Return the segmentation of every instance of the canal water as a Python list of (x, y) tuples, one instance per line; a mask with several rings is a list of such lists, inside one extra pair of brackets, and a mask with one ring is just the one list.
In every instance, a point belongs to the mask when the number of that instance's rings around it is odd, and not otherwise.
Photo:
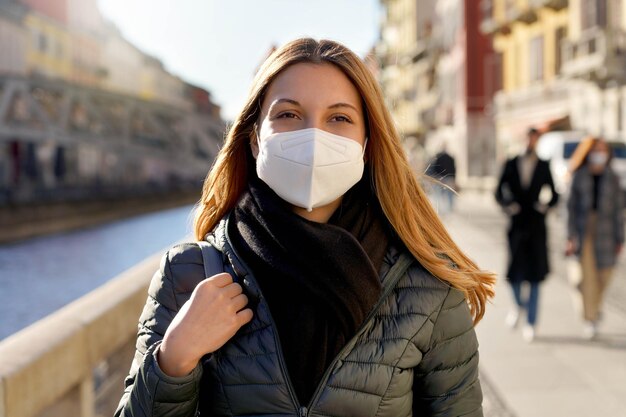
[(101, 285), (151, 255), (165, 250), (173, 244), (191, 234), (192, 205), (178, 208), (142, 215), (78, 231), (37, 238), (13, 244), (0, 245), (0, 340), (44, 317)]

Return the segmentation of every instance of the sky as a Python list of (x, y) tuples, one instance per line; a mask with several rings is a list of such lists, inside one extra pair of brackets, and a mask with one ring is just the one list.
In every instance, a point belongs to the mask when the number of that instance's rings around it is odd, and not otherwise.
[(187, 81), (201, 86), (211, 91), (215, 102), (222, 106), (222, 116), (228, 120), (233, 119), (242, 106), (255, 70), (271, 46), (280, 45), (294, 38), (305, 36), (333, 39), (343, 43), (361, 56), (365, 55), (377, 40), (380, 20), (380, 6), (378, 0), (97, 0), (103, 15), (118, 26), (126, 39), (147, 53), (160, 59), (168, 70)]

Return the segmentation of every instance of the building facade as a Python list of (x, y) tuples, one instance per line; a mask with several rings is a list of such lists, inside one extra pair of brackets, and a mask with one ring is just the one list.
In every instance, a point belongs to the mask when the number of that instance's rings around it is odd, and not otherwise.
[(479, 2), (466, 0), (444, 0), (436, 2), (436, 29), (435, 36), (439, 39), (440, 51), (436, 74), (441, 95), (436, 110), (436, 123), (429, 135), (427, 143), (430, 155), (445, 146), (450, 153), (455, 156), (457, 163), (457, 180), (462, 185), (477, 187), (490, 186), (495, 173), (495, 135), (491, 107), (493, 91), (499, 88), (498, 78), (492, 76), (498, 63), (494, 56), (490, 41), (479, 29), (481, 17)]
[(127, 41), (114, 26), (102, 19), (95, 0), (0, 0), (0, 205), (36, 202), (45, 199), (84, 197), (94, 193), (98, 195), (105, 189), (112, 193), (132, 193), (157, 189), (164, 190), (197, 185), (205, 174), (211, 159), (216, 155), (225, 127), (220, 115), (220, 108), (212, 102), (209, 91), (188, 84), (165, 68), (161, 61), (143, 52)]
[(567, 35), (569, 15), (566, 2), (558, 1), (497, 1), (482, 1), (484, 17), (481, 26), (484, 32), (492, 37), (494, 49), (502, 62), (502, 89), (496, 94), (494, 104), (494, 115), (496, 128), (498, 161), (507, 156), (520, 151), (524, 146), (526, 130), (532, 126), (543, 129), (556, 120), (561, 120), (569, 116), (569, 83), (560, 76), (563, 59), (560, 45)]
[(494, 48), (502, 60), (503, 89), (495, 97), (495, 115), (499, 160), (519, 151), (523, 146), (525, 131), (531, 126), (546, 130), (577, 130), (614, 139), (623, 138), (624, 130), (626, 90), (626, 11), (622, 0), (482, 0), (483, 14), (481, 30), (492, 38)]
[(562, 43), (563, 64), (560, 71), (564, 78), (571, 80), (571, 117), (573, 128), (595, 134), (600, 134), (612, 139), (625, 139), (626, 101), (626, 0), (569, 0), (569, 20), (568, 35)]
[(432, 34), (435, 4), (435, 0), (386, 0), (382, 2), (384, 9), (384, 16), (381, 23), (381, 39), (375, 50), (381, 64), (379, 78), (388, 103), (400, 132), (404, 138), (414, 138), (422, 142), (428, 129), (430, 121), (428, 112), (436, 101), (437, 95), (435, 90), (434, 73), (436, 62), (436, 50), (433, 46)]
[(497, 78), (485, 74), (500, 74), (493, 67), (496, 63), (490, 41), (479, 29), (481, 18), (479, 3), (467, 0), (387, 0), (382, 2), (385, 10), (381, 31), (381, 41), (376, 49), (382, 64), (380, 80), (393, 115), (410, 152), (420, 154), (408, 156), (422, 160), (420, 172), (425, 168), (424, 163), (444, 146), (457, 159), (457, 181), (463, 185), (481, 181), (494, 175), (495, 136), (491, 115), (491, 98), (494, 90), (499, 89)]
[(0, 57), (0, 73), (6, 73), (18, 75), (25, 75), (26, 71), (26, 59), (24, 52), (26, 45), (29, 40), (27, 29), (22, 24), (23, 17), (26, 12), (26, 8), (13, 4), (4, 3), (0, 2)]

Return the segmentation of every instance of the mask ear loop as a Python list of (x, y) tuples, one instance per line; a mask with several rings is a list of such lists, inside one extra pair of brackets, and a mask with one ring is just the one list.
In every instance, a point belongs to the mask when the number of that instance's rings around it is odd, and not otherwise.
[(259, 144), (260, 140), (259, 141), (258, 126), (256, 122), (255, 122), (252, 127), (252, 132), (254, 140)]
[[(256, 146), (257, 152), (260, 152), (260, 138), (258, 132), (258, 127), (256, 122), (255, 122), (252, 127), (252, 131), (250, 135), (250, 144), (251, 148)], [(252, 150), (253, 155), (255, 160), (258, 157), (254, 155), (254, 151)]]
[(366, 137), (365, 141), (364, 141), (362, 153), (362, 158), (366, 157), (365, 156), (366, 147), (369, 139), (370, 138)]

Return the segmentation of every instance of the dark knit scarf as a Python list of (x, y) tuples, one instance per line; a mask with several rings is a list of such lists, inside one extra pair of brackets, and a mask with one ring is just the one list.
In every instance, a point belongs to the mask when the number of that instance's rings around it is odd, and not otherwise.
[(353, 336), (381, 295), (381, 285), (378, 275), (388, 244), (389, 227), (365, 176), (345, 195), (340, 206), (327, 224), (309, 221), (292, 212), (288, 204), (274, 193), (266, 184), (257, 178), (253, 178), (232, 214), (229, 231), (233, 245), (253, 272), (267, 301), (275, 321), (289, 374), (299, 400), (304, 404), (309, 402), (330, 363)]

